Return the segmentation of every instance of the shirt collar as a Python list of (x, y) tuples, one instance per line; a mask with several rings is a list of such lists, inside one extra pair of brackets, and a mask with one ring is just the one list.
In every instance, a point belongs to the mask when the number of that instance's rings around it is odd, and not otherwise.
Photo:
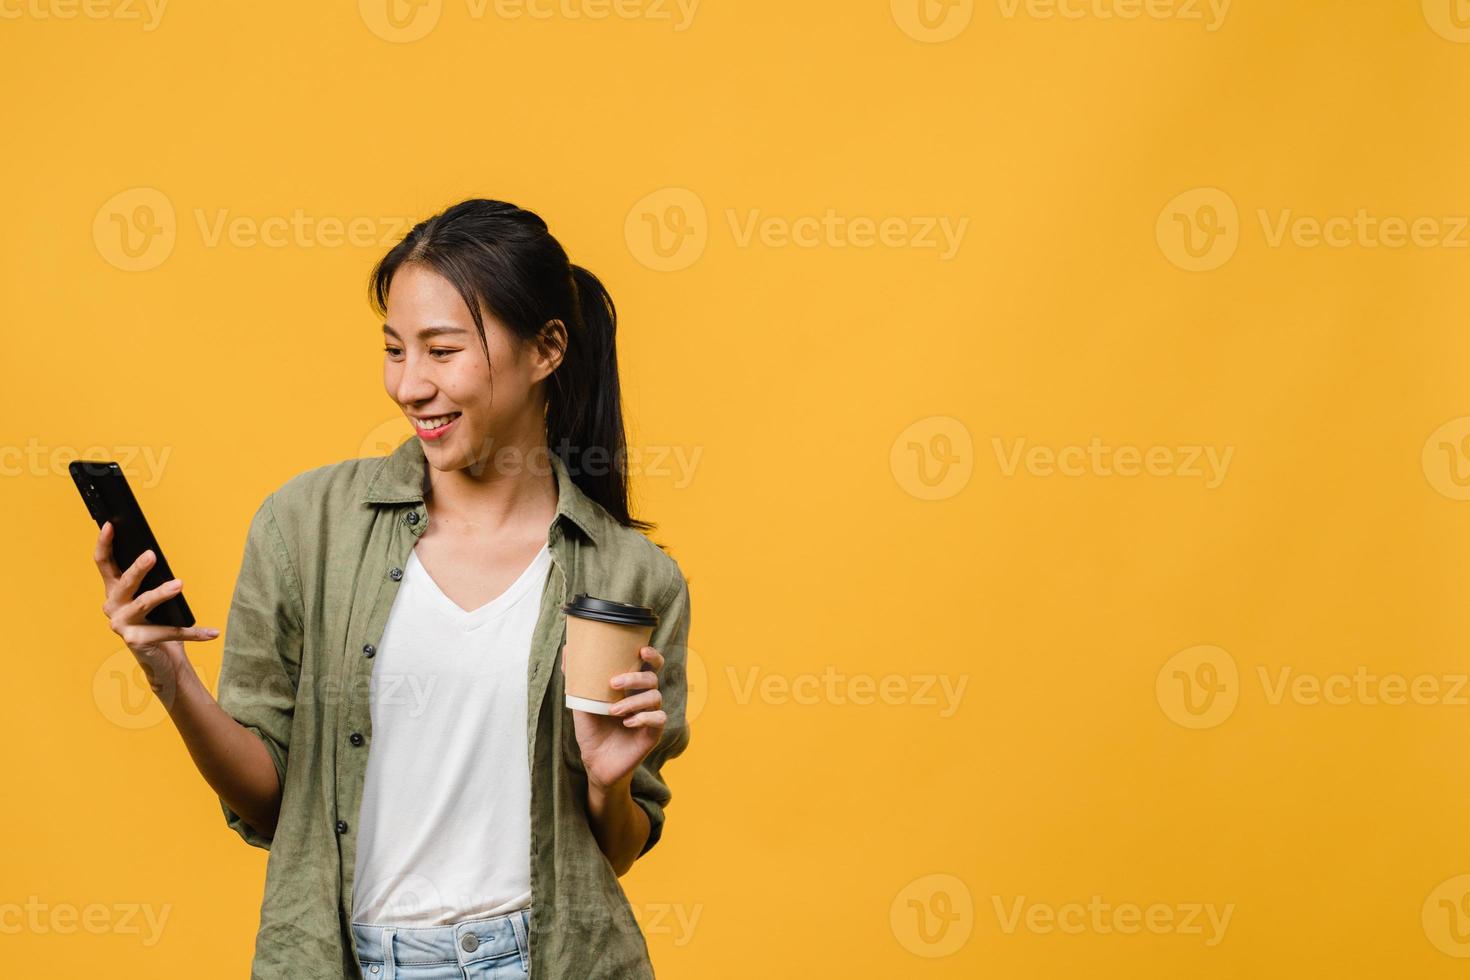
[[(410, 436), (388, 456), (382, 458), (366, 487), (362, 497), (363, 502), (368, 504), (423, 503), (428, 465), (418, 436)], [(565, 519), (576, 526), (596, 546), (600, 507), (580, 490), (571, 479), (564, 463), (559, 456), (547, 451), (555, 476), (558, 494), (557, 511), (552, 523)]]

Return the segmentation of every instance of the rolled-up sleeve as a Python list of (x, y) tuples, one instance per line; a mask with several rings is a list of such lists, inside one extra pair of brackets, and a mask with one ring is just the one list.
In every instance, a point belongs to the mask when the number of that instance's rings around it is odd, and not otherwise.
[[(303, 627), (301, 590), (283, 535), (275, 519), (272, 494), (260, 506), (252, 519), (226, 625), (217, 699), (222, 708), (263, 742), (274, 764), (280, 784), (284, 786), (301, 657)], [(272, 838), (257, 832), (221, 799), (220, 804), (228, 825), (249, 844), (269, 850)]]
[(662, 773), (664, 764), (684, 751), (690, 740), (690, 728), (686, 714), (688, 698), (688, 640), (690, 616), (690, 599), (686, 580), (675, 564), (675, 581), (657, 611), (660, 620), (649, 643), (665, 657), (659, 684), (667, 720), (660, 740), (632, 774), (631, 796), (647, 813), (650, 824), (649, 836), (638, 856), (646, 854), (660, 839), (665, 821), (665, 809), (673, 795)]

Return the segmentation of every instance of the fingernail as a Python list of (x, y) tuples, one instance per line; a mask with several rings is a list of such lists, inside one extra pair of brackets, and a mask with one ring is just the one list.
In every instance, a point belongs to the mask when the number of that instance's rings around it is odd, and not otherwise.
[(209, 636), (218, 636), (220, 632), (218, 629), (212, 628), (206, 628), (204, 632)]

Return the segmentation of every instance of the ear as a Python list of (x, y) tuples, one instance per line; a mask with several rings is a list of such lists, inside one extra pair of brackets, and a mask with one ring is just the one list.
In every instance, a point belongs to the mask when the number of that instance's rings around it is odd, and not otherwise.
[(541, 380), (551, 375), (561, 364), (565, 354), (568, 338), (564, 323), (559, 319), (553, 319), (546, 323), (532, 346), (533, 382)]

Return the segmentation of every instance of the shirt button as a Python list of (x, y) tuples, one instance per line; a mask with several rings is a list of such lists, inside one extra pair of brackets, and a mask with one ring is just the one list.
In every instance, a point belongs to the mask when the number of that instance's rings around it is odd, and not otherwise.
[(478, 937), (472, 933), (467, 933), (462, 937), (461, 944), (462, 948), (468, 952), (473, 952), (478, 948), (479, 944)]
[(416, 511), (411, 511), (407, 514), (406, 519), (407, 523), (411, 525), (416, 525), (420, 519), (420, 514)]
[(336, 831), (340, 834), (345, 834), (348, 829), (348, 824), (344, 821), (338, 820), (336, 824)]
[(401, 580), (403, 573), (402, 568), (394, 567), (389, 570), (389, 576), (393, 581), (397, 581)]
[(359, 746), (363, 744), (364, 738), (361, 734), (357, 732), (350, 733), (349, 740), (353, 746)]
[(362, 649), (363, 654), (370, 658), (374, 656), (376, 652), (374, 644), (369, 643), (364, 645)]

